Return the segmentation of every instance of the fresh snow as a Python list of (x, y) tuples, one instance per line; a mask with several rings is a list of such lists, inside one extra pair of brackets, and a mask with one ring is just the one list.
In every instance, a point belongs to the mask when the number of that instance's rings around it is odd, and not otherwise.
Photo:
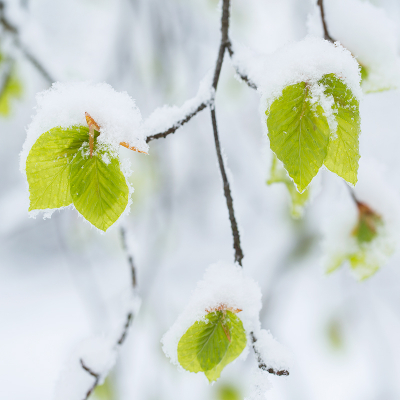
[(78, 82), (72, 83), (55, 82), (50, 89), (38, 93), (36, 97), (37, 102), (36, 113), (27, 129), (27, 137), (20, 156), (20, 170), (25, 174), (26, 162), (30, 150), (38, 138), (44, 133), (55, 127), (69, 128), (75, 125), (87, 126), (84, 112), (88, 112), (100, 127), (100, 135), (97, 139), (99, 143), (104, 143), (118, 150), (119, 142), (125, 142), (146, 153), (148, 149), (143, 132), (141, 115), (132, 98), (125, 92), (117, 92), (109, 85), (105, 83)]
[(262, 97), (261, 106), (262, 114), (273, 101), (282, 94), (282, 90), (286, 87), (301, 82), (307, 82), (313, 88), (314, 96), (320, 97), (320, 91), (318, 92), (315, 86), (324, 75), (332, 73), (336, 75), (345, 82), (357, 99), (361, 99), (362, 93), (360, 87), (360, 75), (358, 63), (349, 51), (337, 43), (333, 44), (325, 40), (310, 36), (298, 42), (290, 43), (271, 54), (261, 55), (235, 44), (235, 50), (233, 62), (237, 69), (247, 75), (256, 85)]
[[(330, 35), (336, 40), (340, 41), (357, 59), (368, 71), (368, 76), (362, 83), (363, 89), (368, 92), (400, 87), (400, 58), (398, 52), (399, 45), (398, 34), (398, 28), (385, 10), (365, 1), (355, 0), (325, 0), (325, 13)], [(308, 19), (308, 27), (309, 33), (315, 36), (322, 37), (323, 33), (319, 8), (316, 6), (313, 12)]]

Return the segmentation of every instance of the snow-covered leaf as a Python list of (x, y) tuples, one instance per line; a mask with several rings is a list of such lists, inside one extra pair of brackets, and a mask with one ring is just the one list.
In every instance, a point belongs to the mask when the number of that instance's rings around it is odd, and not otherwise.
[(210, 313), (205, 316), (205, 320), (197, 321), (192, 325), (182, 337), (178, 344), (178, 360), (182, 367), (191, 372), (204, 372), (210, 382), (218, 379), (223, 368), (239, 356), (245, 347), (247, 342), (245, 333), (242, 322), (233, 312), (225, 310), (226, 311), (215, 311)]

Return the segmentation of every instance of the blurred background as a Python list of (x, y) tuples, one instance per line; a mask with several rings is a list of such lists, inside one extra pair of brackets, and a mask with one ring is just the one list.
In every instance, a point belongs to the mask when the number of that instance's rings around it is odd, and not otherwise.
[[(259, 94), (236, 79), (230, 60), (226, 57), (216, 99), (216, 108), (221, 142), (226, 157), (244, 254), (243, 267), (259, 284), (263, 294), (262, 325), (293, 352), (295, 362), (289, 377), (271, 377), (272, 387), (265, 398), (272, 400), (384, 400), (400, 399), (400, 273), (398, 252), (379, 272), (364, 282), (356, 281), (346, 266), (327, 276), (322, 265), (325, 216), (335, 217), (333, 205), (349, 195), (345, 185), (334, 175), (323, 170), (313, 184), (310, 200), (301, 219), (293, 219), (290, 212), (290, 198), (284, 184), (266, 185), (272, 160), (259, 111)], [(0, 53), (13, 61), (14, 86), (0, 102), (0, 398), (6, 400), (52, 400), (55, 387), (72, 350), (85, 338), (108, 331), (121, 323), (120, 298), (130, 285), (130, 271), (121, 243), (118, 225), (103, 234), (90, 227), (73, 209), (54, 213), (51, 219), (29, 219), (27, 181), (19, 170), (19, 156), (35, 104), (35, 94), (50, 86), (13, 40), (12, 33), (0, 28)], [(121, 148), (121, 156), (130, 157), (134, 171), (130, 179), (135, 189), (130, 215), (122, 221), (127, 231), (127, 241), (138, 271), (138, 291), (143, 302), (116, 364), (105, 383), (96, 390), (92, 400), (148, 400), (191, 399), (240, 400), (249, 393), (250, 358), (230, 364), (216, 383), (209, 386), (203, 376), (179, 372), (162, 353), (160, 339), (183, 309), (207, 266), (220, 260), (233, 261), (232, 237), (214, 145), (209, 111), (205, 110), (173, 135), (150, 143), (149, 157)], [(39, 60), (53, 78), (60, 81), (87, 80), (109, 82), (117, 91), (126, 91), (135, 99), (144, 119), (162, 104), (179, 105), (196, 94), (199, 82), (214, 65), (220, 40), (220, 16), (218, 0), (5, 0), (4, 14), (17, 28), (22, 45)], [(289, 42), (305, 38), (315, 3), (310, 0), (232, 0), (231, 39), (264, 53), (270, 53)], [(361, 105), (362, 128), (361, 159), (382, 165), (386, 184), (400, 196), (399, 123), (400, 91), (396, 89), (366, 94)], [(370, 1), (396, 28), (392, 43), (400, 43), (400, 2), (396, 0)], [(344, 7), (326, 20), (339, 26)], [(347, 34), (364, 35), (358, 29)]]

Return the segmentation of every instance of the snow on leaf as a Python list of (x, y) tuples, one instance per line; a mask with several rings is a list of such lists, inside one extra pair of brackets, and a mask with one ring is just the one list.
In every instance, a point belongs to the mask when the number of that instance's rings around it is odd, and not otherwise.
[(330, 139), (328, 149), (328, 153), (324, 163), (327, 168), (353, 185), (357, 183), (358, 161), (360, 157), (359, 152), (360, 118), (359, 111), (359, 103), (346, 84), (333, 74), (329, 74), (324, 76), (320, 82), (325, 88), (324, 92), (326, 96), (332, 96), (334, 100), (332, 107), (337, 124), (337, 128), (335, 133)]

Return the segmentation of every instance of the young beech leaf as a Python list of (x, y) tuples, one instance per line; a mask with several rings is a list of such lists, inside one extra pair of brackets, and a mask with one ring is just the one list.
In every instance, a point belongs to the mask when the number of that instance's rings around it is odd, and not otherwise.
[(193, 324), (182, 337), (178, 344), (178, 360), (182, 367), (187, 370), (193, 372), (204, 372), (210, 382), (218, 379), (223, 368), (239, 356), (245, 347), (247, 342), (245, 332), (241, 321), (232, 311), (215, 311), (206, 315), (205, 320), (198, 321)]
[(333, 74), (327, 74), (318, 82), (325, 87), (324, 95), (333, 97), (334, 103), (332, 106), (337, 124), (337, 129), (335, 134), (330, 139), (328, 149), (328, 153), (324, 163), (327, 168), (353, 185), (357, 183), (358, 162), (360, 157), (359, 152), (360, 119), (359, 110), (359, 103), (345, 83), (344, 83)]
[(379, 234), (378, 230), (383, 224), (382, 218), (369, 207), (365, 204), (361, 202), (357, 202), (359, 216), (357, 224), (352, 232), (352, 236), (355, 240), (355, 243), (347, 253), (337, 256), (332, 262), (328, 272), (332, 272), (339, 267), (346, 261), (348, 261), (355, 275), (361, 280), (368, 278), (378, 271), (382, 262), (380, 257), (376, 257), (375, 252), (383, 252), (384, 255), (390, 255), (392, 251), (389, 245), (388, 249), (384, 244), (375, 242), (378, 238)]
[(291, 200), (291, 214), (294, 219), (301, 218), (303, 214), (304, 208), (309, 198), (309, 190), (307, 189), (302, 193), (298, 192), (292, 180), (288, 176), (286, 171), (283, 167), (280, 162), (275, 155), (274, 155), (270, 173), (270, 177), (267, 182), (268, 186), (275, 183), (283, 183), (286, 187), (289, 193)]
[(70, 181), (70, 192), (75, 207), (82, 215), (86, 219), (99, 229), (105, 231), (118, 219), (125, 209), (128, 203), (129, 195), (129, 189), (124, 176), (121, 171), (118, 158), (106, 149), (95, 145), (92, 159), (90, 158), (89, 151), (89, 145), (85, 143), (77, 153), (71, 164)]
[(303, 82), (289, 86), (284, 89), (281, 96), (274, 101), (266, 112), (267, 118), (268, 133), (271, 149), (283, 163), (285, 168), (301, 193), (305, 190), (322, 165), (327, 155), (330, 131), (324, 111), (320, 105), (311, 103), (311, 95), (309, 85)]
[(88, 141), (88, 128), (81, 126), (75, 126), (68, 129), (58, 127), (54, 128), (40, 136), (32, 147), (28, 155), (26, 165), (26, 171), (30, 195), (30, 202), (29, 211), (57, 208), (70, 205), (73, 202), (70, 194), (70, 166), (72, 160), (85, 141)]

